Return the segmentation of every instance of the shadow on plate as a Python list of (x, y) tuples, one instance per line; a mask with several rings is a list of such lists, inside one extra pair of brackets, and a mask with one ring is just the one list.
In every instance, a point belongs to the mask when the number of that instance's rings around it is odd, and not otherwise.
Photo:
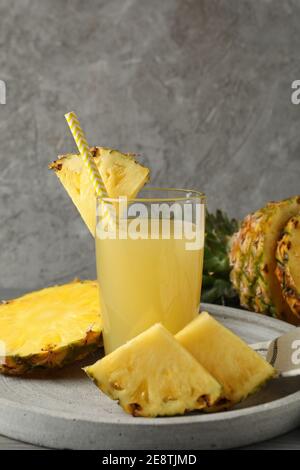
[(249, 397), (244, 401), (234, 407), (233, 409), (242, 409), (270, 402), (287, 396), (296, 392), (300, 390), (300, 377), (279, 378), (271, 380), (268, 384), (259, 391)]

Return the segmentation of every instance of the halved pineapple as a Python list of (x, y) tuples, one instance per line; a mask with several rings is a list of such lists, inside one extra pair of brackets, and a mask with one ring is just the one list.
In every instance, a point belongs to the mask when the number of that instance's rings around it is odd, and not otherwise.
[(298, 318), (300, 318), (300, 215), (290, 218), (284, 229), (283, 235), (277, 246), (276, 257), (277, 261), (276, 274), (281, 286), (282, 292), (285, 299), (294, 315)]
[(182, 414), (191, 410), (198, 410), (214, 404), (220, 395), (221, 387), (217, 382), (174, 338), (161, 324), (156, 324), (94, 364), (84, 369), (88, 375), (103, 392), (113, 399), (118, 401), (125, 411), (135, 416), (153, 417), (158, 416)]
[(237, 336), (232, 332), (217, 321), (206, 312), (203, 312), (176, 335), (175, 338), (198, 360), (223, 387), (223, 403), (219, 402), (221, 407), (227, 407), (245, 399), (248, 395), (253, 393), (275, 374), (274, 368)]
[(14, 300), (4, 301), (0, 307), (0, 343), (1, 347), (0, 372), (12, 375), (21, 375), (36, 367), (51, 368), (61, 367), (82, 358), (101, 345), (101, 338), (102, 322), (100, 317), (98, 293), (98, 285), (96, 281), (81, 281), (77, 280), (65, 285), (50, 287), (36, 292), (32, 292)]
[[(134, 154), (125, 154), (118, 151), (100, 147), (94, 147), (90, 150), (95, 161), (109, 196), (114, 199), (120, 196), (127, 196), (128, 199), (133, 199), (149, 179), (149, 169), (136, 162)], [(80, 155), (72, 154), (59, 156), (57, 160), (50, 164), (48, 168), (53, 169), (77, 208), (80, 214), (93, 236), (95, 236), (96, 214), (96, 196), (87, 171)]]
[(242, 223), (240, 229), (232, 238), (230, 254), (230, 260), (232, 268), (231, 275), (231, 280), (240, 297), (241, 305), (251, 310), (271, 315), (290, 322), (294, 322), (296, 317), (292, 313), (288, 304), (283, 297), (278, 280), (275, 274), (276, 264), (276, 246), (284, 227), (290, 218), (300, 213), (300, 195), (277, 202), (270, 202), (265, 207), (246, 217)]

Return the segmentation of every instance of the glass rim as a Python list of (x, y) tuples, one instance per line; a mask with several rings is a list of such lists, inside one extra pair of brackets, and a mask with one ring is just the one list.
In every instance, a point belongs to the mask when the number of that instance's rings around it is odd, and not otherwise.
[[(180, 188), (168, 187), (146, 187), (141, 189), (141, 191), (159, 191), (163, 192), (172, 191), (175, 193), (183, 193), (183, 195), (175, 197), (136, 197), (128, 200), (129, 203), (136, 202), (175, 202), (191, 200), (198, 201), (202, 203), (206, 203), (206, 197), (205, 193), (196, 190)], [(120, 198), (115, 198), (96, 196), (97, 202), (103, 202), (111, 203), (118, 202)]]

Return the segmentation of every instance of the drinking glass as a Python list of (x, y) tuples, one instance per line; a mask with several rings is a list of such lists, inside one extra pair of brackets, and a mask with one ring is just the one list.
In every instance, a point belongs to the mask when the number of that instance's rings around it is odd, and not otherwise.
[(199, 310), (202, 277), (205, 223), (205, 195), (193, 190), (161, 188), (148, 188), (141, 191), (138, 198), (128, 201), (124, 198), (115, 199), (107, 198), (97, 200), (96, 245), (97, 272), (99, 285), (101, 314), (103, 321), (103, 334), (105, 353), (107, 354), (156, 323), (161, 322), (171, 333), (175, 334), (194, 318)]

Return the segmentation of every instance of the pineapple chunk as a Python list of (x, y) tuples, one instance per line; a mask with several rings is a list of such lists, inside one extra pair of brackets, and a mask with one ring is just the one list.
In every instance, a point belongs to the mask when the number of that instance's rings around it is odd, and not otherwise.
[[(100, 147), (95, 147), (90, 150), (95, 161), (109, 196), (114, 199), (120, 196), (127, 196), (128, 199), (133, 199), (149, 179), (149, 169), (139, 164), (135, 159), (133, 154), (123, 154), (118, 151)], [(93, 236), (95, 236), (96, 214), (96, 196), (87, 171), (80, 156), (75, 154), (69, 154), (59, 157), (56, 161), (49, 165), (49, 169), (53, 169), (78, 210), (80, 214)]]
[(98, 285), (96, 281), (75, 281), (65, 285), (51, 287), (27, 294), (19, 298), (3, 302), (0, 306), (0, 344), (5, 356), (0, 358), (0, 372), (12, 375), (21, 375), (36, 367), (51, 368), (60, 367), (82, 358), (101, 345), (102, 322), (100, 316), (98, 294)]
[(138, 416), (151, 417), (169, 415), (183, 414), (187, 411), (202, 409), (215, 403), (220, 395), (221, 387), (217, 382), (174, 338), (161, 324), (156, 324), (94, 364), (84, 369), (88, 375), (102, 391), (114, 400), (118, 400), (123, 409), (128, 413)]
[(276, 274), (281, 286), (282, 292), (285, 299), (296, 318), (300, 319), (300, 266), (299, 262), (300, 258), (300, 215), (290, 218), (284, 229), (284, 233), (280, 241), (278, 242), (276, 256), (277, 261)]
[(214, 319), (207, 312), (203, 312), (194, 320), (178, 333), (175, 338), (212, 374), (223, 387), (224, 407), (234, 404), (246, 398), (248, 395), (253, 393), (275, 374), (274, 368), (237, 336)]

